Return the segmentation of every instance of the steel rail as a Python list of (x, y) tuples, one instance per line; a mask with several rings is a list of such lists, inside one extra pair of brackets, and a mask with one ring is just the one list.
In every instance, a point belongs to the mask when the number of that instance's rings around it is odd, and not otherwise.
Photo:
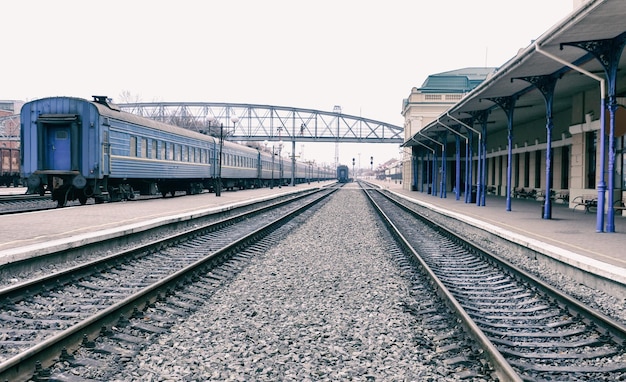
[[(0, 380), (22, 381), (30, 379), (37, 368), (49, 366), (65, 351), (76, 349), (84, 341), (90, 341), (98, 337), (102, 329), (113, 324), (154, 302), (159, 297), (160, 293), (174, 287), (203, 266), (209, 266), (211, 262), (235, 252), (266, 235), (270, 232), (333, 193), (338, 188), (332, 189), (327, 188), (316, 191), (322, 193), (319, 197), (276, 219), (199, 260), (179, 270), (105, 309), (21, 353), (10, 358), (0, 364)], [(166, 242), (179, 242), (190, 236), (196, 236), (202, 229), (198, 228), (140, 247), (157, 247)], [(1, 291), (15, 295), (18, 290), (24, 290), (37, 284), (29, 282), (15, 287), (6, 288)], [(138, 251), (134, 248), (117, 254), (113, 257), (121, 257)], [(263, 207), (258, 210), (266, 210), (277, 205)], [(276, 203), (282, 205), (295, 199)], [(80, 265), (81, 270), (88, 265)]]
[[(438, 294), (446, 303), (458, 316), (467, 333), (478, 343), (485, 352), (493, 367), (496, 374), (501, 381), (521, 382), (522, 379), (507, 361), (496, 347), (476, 324), (454, 296), (415, 250), (388, 216), (374, 200), (368, 192), (364, 191), (372, 205), (392, 234), (419, 265), (435, 285)], [(378, 190), (369, 188), (374, 192), (379, 192)]]

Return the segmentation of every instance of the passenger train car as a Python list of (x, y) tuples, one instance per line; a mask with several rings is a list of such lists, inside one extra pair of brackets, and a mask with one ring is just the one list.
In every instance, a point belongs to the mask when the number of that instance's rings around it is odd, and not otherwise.
[[(134, 198), (134, 193), (172, 195), (178, 190), (193, 194), (208, 190), (215, 191), (217, 179), (221, 179), (222, 188), (246, 188), (267, 186), (271, 183), (284, 184), (287, 179), (292, 180), (291, 163), (278, 167), (279, 160), (256, 149), (226, 141), (222, 142), (222, 166), (218, 166), (219, 139), (121, 111), (103, 96), (95, 96), (93, 101), (70, 97), (51, 97), (28, 102), (22, 107), (21, 118), (22, 177), (27, 179), (28, 193), (44, 194), (48, 190), (61, 207), (71, 200), (79, 200), (82, 205), (92, 196), (97, 203)], [(297, 163), (294, 179), (296, 183), (307, 181), (307, 174), (315, 173), (305, 164)], [(334, 179), (334, 174), (316, 169), (319, 179)]]
[(339, 183), (347, 183), (351, 181), (350, 177), (349, 176), (349, 169), (347, 165), (339, 165), (337, 168), (337, 179)]

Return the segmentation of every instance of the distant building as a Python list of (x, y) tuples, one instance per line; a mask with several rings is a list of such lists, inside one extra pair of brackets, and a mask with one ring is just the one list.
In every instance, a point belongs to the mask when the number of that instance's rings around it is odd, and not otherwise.
[(20, 129), (20, 120), (18, 114), (19, 114), (24, 103), (23, 101), (9, 100), (0, 100), (0, 147), (4, 147), (19, 148)]
[[(404, 126), (405, 141), (409, 140), (416, 133), (462, 99), (468, 93), (495, 72), (497, 68), (493, 67), (472, 67), (429, 75), (421, 87), (412, 88), (409, 97), (403, 100), (402, 113), (405, 119)], [(405, 148), (402, 175), (404, 182), (404, 188), (409, 189), (412, 183), (412, 176), (410, 156), (411, 152), (410, 148)]]
[(24, 103), (23, 101), (11, 100), (0, 100), (0, 116), (5, 116), (15, 114), (19, 114)]

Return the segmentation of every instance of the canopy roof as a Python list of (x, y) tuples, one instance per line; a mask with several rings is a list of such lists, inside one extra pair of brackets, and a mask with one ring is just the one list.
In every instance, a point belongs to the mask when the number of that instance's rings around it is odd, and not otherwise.
[[(459, 120), (470, 118), (473, 114), (482, 111), (492, 111), (489, 115), (487, 133), (507, 129), (507, 115), (490, 98), (515, 96), (514, 125), (544, 118), (546, 114), (545, 100), (541, 92), (528, 82), (520, 79), (524, 77), (559, 74), (560, 78), (556, 83), (553, 108), (554, 113), (570, 108), (572, 96), (591, 89), (600, 87), (600, 82), (569, 67), (545, 55), (541, 51), (582, 68), (590, 73), (605, 79), (604, 68), (598, 60), (585, 50), (566, 44), (584, 41), (612, 39), (626, 33), (626, 3), (622, 0), (590, 0), (543, 34), (532, 44), (520, 50), (517, 55), (505, 63), (489, 77), (471, 91), (460, 101), (423, 128), (422, 132), (446, 129), (437, 122), (454, 125), (458, 124), (451, 116)], [(626, 87), (623, 80), (626, 64), (626, 55), (621, 55), (619, 63), (617, 86), (617, 96)], [(419, 134), (414, 134), (413, 139), (427, 144), (428, 140)], [(402, 146), (416, 146), (416, 142), (409, 140)]]

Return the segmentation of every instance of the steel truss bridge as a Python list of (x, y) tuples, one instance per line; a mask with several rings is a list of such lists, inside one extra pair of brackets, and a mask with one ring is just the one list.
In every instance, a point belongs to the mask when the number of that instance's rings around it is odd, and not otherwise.
[(221, 132), (233, 141), (271, 141), (282, 139), (295, 142), (336, 142), (377, 143), (403, 143), (403, 128), (398, 126), (379, 121), (341, 113), (341, 108), (336, 106), (332, 112), (298, 108), (266, 105), (227, 103), (197, 102), (161, 102), (157, 103), (129, 103), (117, 105), (124, 111), (159, 121), (219, 137)]

